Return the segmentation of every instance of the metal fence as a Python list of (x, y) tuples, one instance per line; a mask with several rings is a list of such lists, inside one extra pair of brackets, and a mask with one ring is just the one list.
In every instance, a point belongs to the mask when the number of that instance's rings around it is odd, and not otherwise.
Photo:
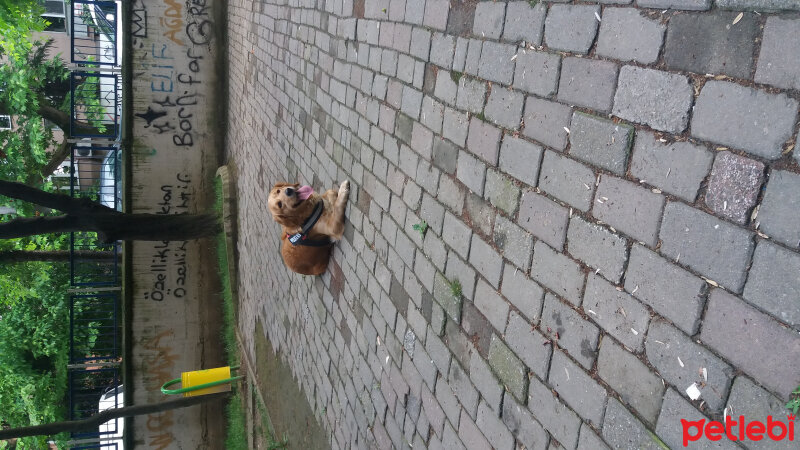
[(117, 292), (76, 295), (71, 296), (70, 303), (70, 364), (81, 364), (99, 362), (118, 361), (120, 356), (119, 342), (121, 334), (120, 330), (119, 297)]
[(118, 38), (119, 34), (118, 28), (119, 20), (117, 3), (113, 1), (73, 1), (70, 9), (72, 29), (70, 37), (71, 43), (71, 58), (72, 62), (84, 65), (99, 66), (119, 66)]
[[(120, 211), (122, 198), (120, 141), (122, 109), (119, 36), (120, 3), (113, 1), (74, 0), (70, 3), (71, 35), (70, 115), (71, 153), (69, 168), (69, 193), (74, 197), (83, 197)], [(68, 373), (69, 420), (86, 418), (102, 410), (123, 406), (123, 389), (120, 374), (122, 329), (121, 325), (120, 276), (121, 246), (119, 242), (105, 243), (96, 233), (74, 232), (70, 240), (70, 280), (73, 287), (70, 299), (70, 349)], [(123, 419), (108, 422), (95, 429), (72, 434), (69, 449), (122, 449), (121, 439)]]

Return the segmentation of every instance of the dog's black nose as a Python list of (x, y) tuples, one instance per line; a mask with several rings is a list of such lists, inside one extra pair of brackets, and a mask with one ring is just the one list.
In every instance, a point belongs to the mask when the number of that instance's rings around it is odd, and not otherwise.
[(292, 188), (286, 188), (285, 190), (285, 194), (288, 196), (292, 196), (295, 192), (296, 191)]

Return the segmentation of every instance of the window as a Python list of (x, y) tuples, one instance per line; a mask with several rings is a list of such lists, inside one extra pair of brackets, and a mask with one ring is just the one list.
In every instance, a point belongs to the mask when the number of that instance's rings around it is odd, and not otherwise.
[(41, 2), (45, 9), (45, 13), (41, 16), (51, 23), (45, 28), (45, 31), (56, 32), (67, 32), (67, 27), (64, 0), (45, 0)]
[(10, 130), (12, 126), (11, 116), (7, 115), (0, 115), (0, 130)]

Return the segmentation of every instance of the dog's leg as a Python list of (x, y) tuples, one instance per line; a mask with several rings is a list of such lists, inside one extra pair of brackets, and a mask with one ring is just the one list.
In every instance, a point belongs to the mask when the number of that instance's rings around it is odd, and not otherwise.
[(333, 234), (335, 239), (339, 240), (343, 237), (344, 230), (345, 212), (350, 192), (350, 185), (349, 180), (346, 180), (340, 184), (336, 200), (334, 204), (333, 229)]

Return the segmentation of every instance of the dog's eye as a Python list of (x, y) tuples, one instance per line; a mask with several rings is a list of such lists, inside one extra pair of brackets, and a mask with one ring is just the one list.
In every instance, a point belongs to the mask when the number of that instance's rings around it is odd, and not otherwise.
[(277, 204), (278, 207), (281, 208), (282, 208), (282, 202), (279, 201)]
[(279, 188), (276, 192), (276, 194), (280, 194), (281, 190)]

